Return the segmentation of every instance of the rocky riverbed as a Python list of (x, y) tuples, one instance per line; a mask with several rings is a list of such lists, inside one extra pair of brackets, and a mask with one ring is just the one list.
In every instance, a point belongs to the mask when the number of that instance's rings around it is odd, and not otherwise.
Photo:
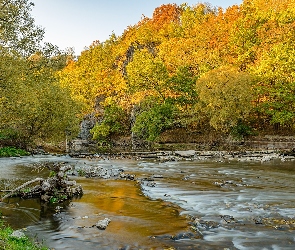
[(261, 150), (253, 151), (255, 150), (247, 151), (207, 151), (185, 150), (180, 151), (142, 151), (114, 153), (102, 154), (76, 153), (69, 154), (73, 157), (93, 159), (126, 159), (149, 160), (157, 160), (161, 162), (172, 161), (180, 161), (184, 160), (199, 161), (204, 161), (208, 160), (212, 161), (227, 162), (235, 161), (242, 162), (264, 162), (273, 160), (278, 159), (282, 161), (295, 161), (295, 151), (291, 150)]
[[(48, 174), (36, 166), (42, 162), (63, 162), (70, 167), (69, 176), (84, 188), (84, 196), (69, 203), (41, 206), (33, 200), (11, 200), (7, 203), (0, 203), (0, 207), (7, 221), (18, 229), (26, 226), (28, 234), (36, 235), (51, 247), (57, 249), (77, 249), (85, 247), (91, 249), (126, 249), (163, 249), (167, 248), (184, 249), (294, 249), (295, 210), (293, 192), (294, 188), (295, 166), (293, 155), (274, 151), (254, 152), (215, 152), (181, 151), (169, 152), (138, 152), (133, 154), (101, 155), (82, 155), (78, 158), (50, 156), (41, 156), (7, 159), (0, 159), (0, 164), (2, 173), (0, 182), (2, 186), (20, 182), (30, 178)], [(18, 217), (23, 218), (21, 223)], [(103, 230), (98, 227), (105, 226)]]

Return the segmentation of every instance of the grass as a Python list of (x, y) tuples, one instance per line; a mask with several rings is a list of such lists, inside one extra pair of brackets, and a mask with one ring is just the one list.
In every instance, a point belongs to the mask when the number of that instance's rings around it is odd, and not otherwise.
[(47, 250), (49, 249), (43, 246), (40, 246), (40, 244), (34, 242), (26, 236), (20, 238), (12, 237), (11, 234), (13, 233), (13, 229), (9, 227), (4, 226), (3, 222), (0, 218), (0, 249), (11, 250)]
[(30, 154), (26, 151), (22, 149), (18, 149), (14, 147), (2, 147), (4, 148), (0, 148), (0, 157), (7, 157), (24, 156), (25, 156)]

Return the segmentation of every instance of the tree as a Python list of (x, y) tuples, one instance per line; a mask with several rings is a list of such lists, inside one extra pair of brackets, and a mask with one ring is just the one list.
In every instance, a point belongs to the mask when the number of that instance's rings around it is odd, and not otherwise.
[(251, 101), (253, 100), (252, 91), (253, 78), (248, 73), (240, 72), (235, 68), (231, 67), (222, 67), (210, 71), (202, 76), (197, 82), (197, 90), (199, 94), (200, 101), (202, 105), (201, 109), (208, 117), (212, 127), (222, 132), (228, 132), (232, 128), (238, 124), (238, 121), (246, 119), (251, 111), (252, 106)]
[(63, 58), (45, 58), (41, 55), (35, 55), (26, 60), (19, 61), (20, 67), (18, 69), (18, 77), (14, 79), (12, 83), (4, 89), (2, 93), (5, 101), (2, 101), (0, 117), (0, 132), (7, 134), (7, 130), (14, 136), (14, 143), (20, 143), (20, 146), (26, 146), (37, 140), (60, 140), (64, 138), (66, 131), (77, 132), (78, 126), (77, 113), (79, 113), (79, 108), (75, 102), (71, 99), (69, 91), (65, 88), (61, 88), (56, 80), (55, 74), (57, 70), (54, 65), (61, 63), (59, 60), (63, 61)]
[(24, 56), (29, 56), (35, 52), (39, 48), (40, 48), (39, 44), (42, 40), (44, 35), (44, 30), (41, 28), (35, 25), (34, 21), (30, 13), (34, 4), (28, 0), (0, 0), (0, 48), (4, 48), (15, 51)]
[(137, 115), (134, 126), (132, 127), (132, 131), (141, 138), (150, 142), (154, 142), (162, 132), (169, 128), (173, 126), (174, 119), (176, 112), (175, 106), (169, 102), (161, 102), (163, 101), (158, 102), (156, 98), (148, 98), (140, 104), (140, 113)]
[(166, 82), (169, 76), (165, 66), (161, 60), (151, 53), (146, 49), (136, 51), (134, 55), (132, 60), (127, 67), (128, 84), (129, 90), (133, 93), (141, 94), (142, 100), (146, 96), (151, 95), (155, 95), (162, 98), (163, 101), (166, 97)]
[(26, 0), (1, 0), (0, 3), (0, 133), (1, 143), (8, 143), (25, 147), (33, 143), (45, 140), (50, 141), (55, 139), (58, 140), (64, 139), (66, 130), (74, 132), (78, 127), (77, 114), (79, 111), (79, 106), (71, 99), (70, 94), (67, 88), (62, 88), (59, 84), (56, 77), (56, 73), (66, 65), (68, 55), (58, 50), (56, 46), (46, 43), (42, 47), (40, 43), (43, 37), (43, 30), (35, 25), (30, 13), (33, 4)]
[(275, 45), (274, 44), (271, 50), (263, 54), (260, 59), (255, 68), (253, 66), (253, 71), (259, 78), (259, 83), (256, 89), (258, 93), (258, 98), (257, 105), (260, 113), (265, 114), (270, 117), (271, 124), (289, 125), (294, 126), (295, 116), (294, 107), (295, 109), (295, 67), (294, 69), (295, 61), (295, 48), (293, 43), (279, 43)]
[(121, 135), (125, 133), (129, 130), (128, 122), (129, 120), (127, 115), (124, 109), (116, 104), (115, 103), (111, 103), (106, 105), (105, 104), (104, 111), (101, 121), (96, 123), (94, 127), (91, 131), (94, 140), (96, 140), (100, 142), (104, 142), (105, 141), (111, 136), (121, 134)]
[(59, 80), (62, 86), (69, 88), (71, 91), (71, 96), (77, 101), (83, 104), (83, 113), (85, 114), (91, 112), (95, 106), (96, 97), (103, 95), (107, 97), (116, 96), (120, 97), (121, 93), (125, 88), (125, 84), (122, 73), (121, 73), (119, 68), (116, 64), (116, 55), (115, 51), (117, 42), (115, 37), (111, 36), (108, 40), (103, 43), (97, 41), (92, 44), (89, 49), (83, 51), (77, 61), (70, 61), (65, 69), (62, 70), (59, 74)]

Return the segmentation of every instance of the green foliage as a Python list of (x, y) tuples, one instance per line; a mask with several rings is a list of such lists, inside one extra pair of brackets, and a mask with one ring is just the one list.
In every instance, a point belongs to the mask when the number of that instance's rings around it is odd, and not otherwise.
[(111, 130), (110, 126), (104, 123), (99, 124), (98, 122), (91, 130), (92, 136), (93, 139), (95, 140), (102, 141), (106, 140), (108, 136), (109, 136), (111, 132), (110, 130)]
[(236, 126), (232, 128), (231, 133), (233, 136), (235, 138), (239, 140), (240, 140), (246, 137), (254, 134), (253, 130), (250, 126), (246, 124), (241, 121), (240, 120)]
[(115, 104), (110, 104), (105, 107), (104, 117), (103, 118), (103, 123), (110, 126), (110, 133), (123, 133), (126, 129), (127, 115), (123, 108)]
[(50, 178), (56, 176), (56, 172), (54, 171), (50, 171), (49, 176)]
[(85, 170), (81, 169), (78, 170), (78, 175), (82, 177), (84, 177), (86, 174)]
[(54, 203), (58, 203), (59, 201), (57, 197), (51, 197), (49, 201), (49, 202), (53, 204)]
[(134, 55), (132, 62), (128, 63), (127, 69), (129, 89), (131, 92), (150, 91), (155, 92), (155, 94), (165, 99), (165, 85), (167, 80), (169, 76), (167, 69), (162, 61), (151, 53), (146, 49), (137, 51)]
[(6, 1), (0, 1), (0, 111), (0, 141), (1, 145), (16, 145), (20, 147), (26, 147), (36, 142), (44, 141), (51, 142), (64, 140), (66, 130), (71, 131), (73, 135), (77, 132), (79, 120), (77, 119), (77, 115), (80, 111), (80, 106), (70, 96), (70, 91), (66, 88), (60, 86), (56, 76), (57, 72), (66, 66), (68, 55), (60, 51), (57, 47), (47, 43), (41, 46), (44, 30), (35, 25), (33, 17), (30, 14), (33, 4), (27, 0), (8, 0)]
[(96, 124), (91, 131), (94, 140), (96, 140), (100, 142), (102, 142), (106, 141), (109, 136), (113, 134), (121, 134), (125, 132), (127, 130), (128, 126), (127, 119), (127, 115), (125, 111), (119, 106), (115, 104), (110, 104), (105, 107), (105, 109), (102, 120), (101, 122)]
[[(71, 98), (68, 90), (59, 86), (56, 81), (55, 75), (55, 71), (52, 67), (48, 67), (49, 63), (56, 60), (49, 58), (46, 59), (42, 56), (36, 56), (36, 58), (32, 58), (28, 60), (22, 61), (18, 74), (25, 77), (16, 79), (12, 85), (7, 85), (7, 80), (2, 87), (2, 94), (5, 101), (0, 105), (3, 112), (0, 113), (0, 130), (12, 130), (18, 137), (18, 141), (22, 141), (28, 144), (37, 139), (57, 141), (64, 138), (66, 129), (74, 133), (78, 128), (78, 122), (76, 114), (79, 112), (79, 107)], [(64, 60), (62, 57), (60, 60)]]
[(31, 192), (31, 189), (30, 188), (26, 188), (22, 190), (23, 193), (27, 193)]
[(192, 104), (196, 103), (198, 100), (198, 96), (196, 88), (196, 82), (198, 78), (199, 77), (195, 76), (188, 66), (183, 66), (179, 68), (178, 67), (176, 74), (169, 78), (168, 82), (168, 86), (176, 95), (175, 99), (174, 97), (176, 103), (183, 105)]
[(11, 237), (12, 232), (13, 234), (13, 229), (9, 227), (5, 227), (2, 220), (0, 220), (0, 247), (1, 249), (10, 250), (21, 250), (25, 249), (36, 250), (47, 250), (49, 249), (45, 247), (33, 242), (33, 240), (29, 239), (27, 236), (19, 238), (13, 237)]
[(169, 128), (173, 125), (174, 119), (176, 113), (176, 109), (174, 105), (168, 102), (160, 103), (154, 102), (150, 99), (141, 105), (141, 111), (136, 117), (135, 123), (132, 128), (132, 132), (133, 132), (140, 137), (148, 141), (152, 142), (156, 140), (160, 134), (160, 133)]
[(277, 123), (283, 125), (289, 125), (294, 126), (295, 116), (295, 75), (294, 71), (295, 59), (295, 50), (293, 44), (285, 43), (278, 43), (280, 44), (273, 45), (270, 51), (263, 53), (259, 62), (253, 70), (253, 73), (259, 76), (259, 83), (255, 88), (258, 94), (260, 100), (257, 106), (260, 113), (265, 114), (269, 117), (272, 124)]
[(50, 197), (49, 202), (53, 204), (54, 203), (60, 203), (69, 198), (66, 196), (68, 195), (62, 194), (57, 190), (54, 190), (54, 194)]
[(0, 157), (9, 157), (22, 156), (26, 156), (30, 154), (26, 151), (21, 149), (17, 149), (14, 147), (2, 147), (4, 148), (0, 148)]
[(0, 145), (2, 141), (2, 144), (6, 144), (3, 142), (11, 141), (15, 141), (18, 137), (18, 135), (16, 131), (12, 129), (8, 128), (9, 129), (4, 129), (0, 130)]
[(269, 116), (272, 124), (290, 125), (294, 127), (295, 115), (295, 83), (278, 83), (269, 87), (262, 86), (258, 89), (267, 97), (267, 101), (261, 102), (258, 107), (260, 112), (265, 114)]
[(35, 25), (34, 20), (30, 13), (34, 4), (28, 0), (0, 0), (0, 48), (8, 48), (17, 52), (25, 56), (30, 55), (36, 51), (39, 47), (39, 44), (43, 38), (44, 34), (44, 30), (41, 28)]
[[(49, 139), (53, 135), (59, 135), (65, 128), (74, 130), (74, 110), (80, 111), (80, 102), (85, 113), (91, 113), (97, 96), (103, 95), (107, 99), (112, 99), (118, 106), (105, 106), (105, 113), (102, 119), (92, 130), (93, 138), (106, 145), (111, 135), (134, 132), (146, 140), (153, 141), (166, 129), (176, 125), (201, 131), (214, 130), (220, 133), (232, 133), (238, 136), (247, 136), (250, 132), (246, 125), (251, 119), (254, 129), (275, 124), (294, 128), (295, 116), (295, 69), (295, 49), (294, 45), (295, 9), (294, 1), (286, 0), (279, 1), (245, 0), (240, 6), (234, 5), (225, 10), (201, 3), (191, 6), (184, 4), (179, 7), (175, 5), (163, 5), (155, 10), (151, 18), (144, 17), (138, 24), (128, 27), (120, 37), (112, 36), (105, 42), (95, 42), (76, 60), (71, 59), (62, 71), (58, 71), (63, 65), (64, 57), (46, 57), (42, 50), (32, 56), (30, 67), (18, 51), (0, 50), (0, 71), (4, 80), (0, 80), (0, 110), (4, 110), (5, 116), (0, 117), (0, 129), (12, 129), (19, 138), (31, 138), (36, 135)], [(142, 107), (131, 132), (128, 120), (126, 116), (135, 105)], [(75, 108), (70, 109), (57, 106), (61, 102)], [(58, 99), (54, 99), (61, 89), (65, 92)], [(46, 96), (42, 91), (47, 85), (55, 88), (46, 90)], [(43, 63), (47, 61), (52, 66), (46, 67)], [(48, 122), (52, 117), (55, 123)], [(65, 100), (63, 96), (72, 96)], [(50, 108), (47, 113), (47, 104)]]

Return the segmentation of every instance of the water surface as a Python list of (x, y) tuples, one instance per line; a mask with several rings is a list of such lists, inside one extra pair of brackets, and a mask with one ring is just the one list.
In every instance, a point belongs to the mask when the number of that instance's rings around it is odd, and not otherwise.
[[(44, 239), (47, 246), (56, 249), (163, 249), (171, 247), (181, 249), (295, 249), (295, 200), (294, 191), (295, 163), (276, 160), (268, 162), (246, 162), (180, 161), (160, 163), (156, 161), (124, 160), (75, 159), (67, 157), (37, 156), (9, 159), (0, 159), (0, 189), (5, 189), (12, 185), (40, 176), (44, 177), (48, 175), (48, 169), (36, 169), (36, 163), (43, 161), (64, 161), (78, 169), (93, 166), (98, 166), (115, 169), (120, 168), (126, 172), (135, 174), (138, 181), (110, 180), (72, 176), (84, 188), (84, 194), (81, 198), (62, 205), (60, 210), (56, 213), (56, 205), (40, 205), (38, 200), (9, 199), (9, 203), (0, 203), (0, 208), (9, 224), (15, 228), (27, 228), (28, 234)], [(93, 226), (99, 219), (110, 218), (111, 222), (107, 229), (102, 231)], [(153, 181), (139, 181), (154, 176)]]

